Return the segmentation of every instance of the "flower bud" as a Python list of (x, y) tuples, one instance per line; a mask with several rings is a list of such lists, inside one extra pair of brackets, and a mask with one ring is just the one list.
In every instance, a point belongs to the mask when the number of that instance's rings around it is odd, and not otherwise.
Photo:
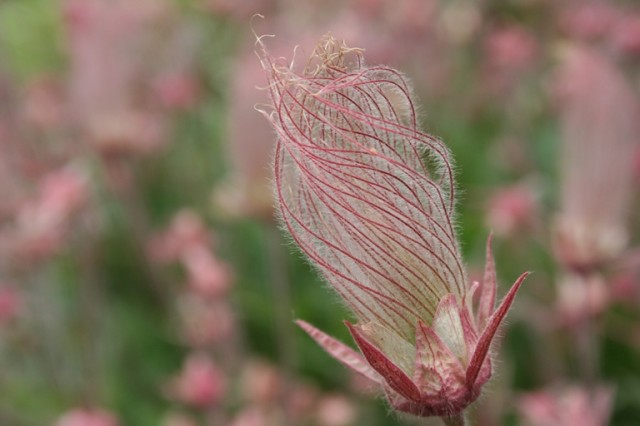
[[(492, 369), (488, 353), (493, 336), (505, 316), (525, 275), (520, 276), (499, 307), (495, 310), (496, 280), (492, 257), (489, 252), (483, 284), (468, 284), (454, 228), (454, 188), (452, 162), (448, 149), (442, 142), (420, 130), (410, 86), (401, 73), (385, 66), (365, 66), (361, 49), (353, 49), (331, 37), (323, 38), (303, 72), (269, 56), (260, 40), (262, 64), (268, 75), (273, 111), (265, 113), (278, 135), (275, 153), (275, 188), (281, 222), (304, 253), (355, 314), (357, 324), (346, 323), (361, 353), (360, 354), (302, 320), (297, 323), (335, 358), (379, 384), (395, 409), (421, 416), (455, 416), (477, 398)], [(477, 307), (472, 303), (475, 290), (481, 292)]]

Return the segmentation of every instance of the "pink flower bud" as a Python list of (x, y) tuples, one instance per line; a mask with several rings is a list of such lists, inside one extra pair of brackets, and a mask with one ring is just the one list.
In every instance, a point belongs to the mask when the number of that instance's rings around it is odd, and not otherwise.
[(256, 90), (255, 87), (263, 87), (266, 83), (262, 70), (256, 62), (253, 50), (246, 50), (238, 57), (234, 68), (233, 79), (230, 84), (229, 129), (227, 153), (231, 171), (228, 181), (215, 189), (214, 197), (217, 209), (222, 213), (231, 217), (251, 216), (265, 218), (271, 218), (273, 199), (268, 184), (269, 180), (268, 175), (270, 156), (273, 144), (263, 139), (263, 135), (270, 131), (268, 124), (255, 113), (253, 105), (266, 103), (266, 95)]
[(564, 276), (558, 284), (557, 309), (559, 315), (559, 319), (563, 325), (572, 326), (580, 323), (586, 319), (596, 316), (604, 311), (611, 304), (611, 289), (607, 287), (607, 283), (599, 276), (595, 274), (591, 274), (586, 276), (578, 274), (569, 273)]
[(483, 43), (485, 63), (483, 65), (483, 80), (487, 90), (501, 97), (505, 97), (512, 92), (514, 87), (521, 83), (522, 77), (525, 73), (531, 70), (539, 56), (540, 47), (534, 35), (524, 27), (512, 25), (505, 27), (492, 29), (487, 35)]
[(349, 401), (346, 397), (338, 395), (326, 395), (318, 403), (316, 415), (318, 419), (318, 423), (322, 426), (345, 426), (354, 425), (357, 415), (356, 409), (353, 403)]
[(65, 413), (55, 422), (54, 426), (118, 426), (119, 424), (115, 416), (107, 411), (95, 408), (76, 408)]
[(186, 250), (192, 247), (209, 244), (210, 237), (207, 228), (198, 214), (190, 209), (182, 209), (174, 216), (168, 229), (164, 232), (152, 238), (148, 245), (148, 252), (149, 256), (153, 261), (162, 262), (172, 262), (178, 260)]
[(46, 76), (34, 80), (28, 84), (25, 95), (24, 114), (28, 123), (42, 130), (50, 130), (58, 128), (64, 123), (65, 106), (59, 82), (50, 76)]
[(164, 124), (159, 116), (152, 112), (125, 108), (121, 110), (105, 113), (92, 118), (88, 123), (88, 135), (92, 142), (101, 153), (108, 157), (115, 157), (126, 156), (130, 154), (146, 154), (151, 153), (161, 148), (164, 143)]
[(516, 26), (493, 30), (485, 40), (485, 50), (488, 56), (488, 59), (493, 68), (501, 70), (524, 70), (530, 67), (537, 57), (539, 48), (536, 40), (533, 35), (524, 28)]
[(0, 326), (1, 326), (15, 318), (21, 311), (23, 302), (21, 293), (16, 289), (10, 286), (1, 285), (0, 288)]
[(198, 85), (194, 77), (184, 73), (169, 73), (159, 76), (154, 82), (154, 87), (156, 94), (163, 106), (173, 109), (188, 109), (195, 103), (199, 90)]
[(236, 326), (235, 322), (235, 318), (232, 307), (224, 300), (204, 298), (197, 294), (192, 292), (187, 292), (181, 295), (178, 301), (178, 311), (180, 319), (181, 331), (182, 340), (190, 347), (205, 347), (212, 344), (226, 342), (233, 333)]
[(624, 53), (634, 55), (640, 55), (640, 13), (636, 13), (620, 18), (616, 26), (613, 27), (611, 33), (611, 42), (618, 50)]
[(164, 143), (164, 120), (149, 108), (144, 108), (143, 98), (147, 91), (148, 56), (144, 51), (152, 40), (154, 24), (157, 28), (169, 10), (168, 3), (149, 0), (130, 1), (124, 0), (64, 0), (63, 4), (69, 52), (69, 86), (68, 90), (70, 118), (85, 135), (87, 141), (107, 156), (145, 154), (158, 150)]
[(88, 198), (88, 184), (86, 176), (72, 168), (66, 167), (46, 175), (39, 184), (38, 194), (26, 202), (19, 211), (16, 218), (16, 243), (18, 254), (31, 258), (39, 258), (48, 256), (55, 252), (62, 244), (66, 230), (74, 214), (81, 208)]
[(617, 257), (627, 246), (627, 222), (631, 207), (634, 155), (638, 146), (640, 103), (621, 71), (606, 57), (594, 49), (577, 46), (569, 46), (564, 53), (563, 62), (556, 79), (556, 96), (559, 100), (562, 130), (562, 175), (560, 212), (555, 223), (555, 252), (559, 260), (569, 268), (579, 270), (594, 268)]
[(185, 251), (180, 258), (187, 272), (187, 277), (189, 286), (202, 295), (215, 297), (224, 294), (231, 285), (231, 271), (229, 266), (219, 260), (213, 255), (208, 247), (202, 246), (195, 246)]
[(587, 1), (585, 2), (575, 2), (561, 12), (559, 16), (559, 25), (561, 30), (569, 36), (581, 40), (591, 40), (599, 38), (606, 34), (615, 22), (617, 14), (617, 10), (610, 4), (606, 2), (596, 1)]
[(300, 424), (309, 418), (309, 413), (311, 413), (315, 407), (319, 391), (311, 385), (299, 382), (293, 384), (293, 389), (287, 393), (287, 399), (286, 404), (287, 414), (292, 421), (293, 424)]
[(189, 356), (186, 360), (182, 371), (173, 384), (172, 388), (174, 394), (177, 399), (186, 404), (198, 407), (205, 407), (219, 403), (224, 395), (226, 387), (225, 381), (222, 374), (206, 354), (196, 353)]
[[(487, 256), (486, 273), (482, 285), (467, 283), (453, 223), (455, 198), (452, 165), (446, 145), (420, 130), (410, 87), (400, 72), (384, 66), (365, 66), (360, 49), (353, 49), (330, 37), (323, 38), (303, 73), (297, 72), (285, 62), (271, 58), (262, 44), (262, 62), (268, 76), (273, 110), (265, 113), (278, 135), (275, 156), (275, 187), (281, 221), (296, 243), (349, 306), (357, 318), (357, 324), (346, 323), (362, 354), (360, 354), (302, 320), (297, 323), (335, 358), (379, 384), (395, 409), (421, 416), (455, 416), (478, 397), (483, 384), (490, 378), (492, 369), (489, 353), (491, 342), (526, 274), (519, 278), (496, 310), (496, 276), (490, 251)], [(479, 303), (473, 307), (473, 292), (480, 291)]]
[(597, 388), (592, 392), (586, 389), (578, 387), (568, 387), (564, 389), (551, 389), (528, 394), (520, 398), (519, 410), (526, 426), (601, 426), (607, 424), (611, 412), (613, 400), (613, 392), (610, 388), (601, 387)]
[(487, 215), (487, 222), (489, 227), (494, 230), (497, 235), (514, 235), (520, 231), (530, 229), (535, 222), (537, 211), (537, 201), (536, 196), (530, 187), (520, 184), (498, 189), (489, 199)]
[(262, 361), (252, 361), (246, 367), (242, 379), (241, 387), (244, 398), (254, 405), (259, 406), (268, 406), (275, 403), (282, 390), (282, 380), (277, 370), (272, 366)]

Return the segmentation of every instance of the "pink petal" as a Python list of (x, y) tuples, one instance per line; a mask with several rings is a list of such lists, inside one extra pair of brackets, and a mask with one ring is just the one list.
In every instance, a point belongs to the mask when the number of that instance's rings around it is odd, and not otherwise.
[(384, 355), (410, 377), (412, 375), (415, 359), (415, 345), (406, 340), (394, 331), (379, 324), (372, 322), (358, 324), (358, 328), (361, 334), (366, 340), (384, 354)]
[(328, 353), (347, 367), (361, 374), (367, 378), (379, 384), (385, 383), (380, 376), (371, 367), (362, 356), (348, 346), (311, 325), (303, 320), (297, 320), (296, 324), (302, 328), (311, 337)]
[(345, 323), (361, 351), (369, 363), (386, 381), (389, 386), (407, 399), (415, 401), (420, 401), (420, 391), (407, 374), (403, 372), (401, 368), (396, 365), (383, 353), (376, 347), (369, 342), (362, 334), (357, 326), (345, 321)]
[(478, 332), (475, 324), (471, 316), (471, 314), (467, 306), (464, 306), (459, 309), (460, 313), (460, 317), (464, 338), (468, 353), (474, 350), (478, 340)]
[(456, 357), (435, 332), (419, 320), (416, 332), (416, 353), (414, 373), (414, 381), (423, 393), (423, 397), (449, 391), (455, 386), (455, 381), (460, 385), (463, 381), (464, 373), (463, 368), (459, 361)]
[(529, 272), (524, 272), (515, 282), (497, 309), (490, 318), (486, 326), (481, 335), (466, 372), (467, 383), (471, 386), (475, 385), (476, 380), (483, 364), (494, 336), (499, 326), (502, 322), (515, 298), (516, 294), (524, 280), (528, 276)]
[(456, 357), (465, 364), (468, 358), (467, 350), (461, 318), (460, 311), (455, 295), (449, 294), (440, 301), (432, 324), (433, 330)]

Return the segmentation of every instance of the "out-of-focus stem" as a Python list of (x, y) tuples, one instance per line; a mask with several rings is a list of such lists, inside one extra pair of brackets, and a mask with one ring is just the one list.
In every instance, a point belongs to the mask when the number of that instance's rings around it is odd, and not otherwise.
[(224, 410), (220, 410), (219, 407), (210, 407), (205, 414), (205, 426), (212, 426), (224, 424), (227, 424), (227, 420)]
[(41, 267), (30, 283), (30, 289), (32, 293), (32, 301), (33, 305), (29, 307), (33, 316), (35, 326), (34, 330), (39, 349), (37, 352), (41, 358), (39, 364), (41, 371), (45, 374), (49, 385), (56, 389), (56, 392), (64, 395), (68, 389), (64, 386), (65, 380), (61, 379), (65, 371), (60, 368), (61, 362), (54, 349), (56, 348), (56, 340), (61, 335), (56, 323), (53, 319), (55, 314), (52, 313), (51, 300), (55, 300), (51, 293), (52, 287), (50, 284), (51, 279), (47, 275), (49, 271), (46, 267)]
[(599, 374), (598, 371), (599, 358), (598, 339), (595, 328), (595, 322), (593, 317), (586, 315), (576, 326), (574, 332), (574, 338), (576, 342), (576, 351), (581, 375), (586, 382), (591, 385), (595, 385)]
[(84, 371), (82, 397), (86, 405), (91, 406), (95, 404), (100, 400), (101, 378), (101, 354), (100, 347), (101, 323), (100, 319), (103, 315), (104, 303), (100, 279), (100, 275), (97, 270), (97, 260), (99, 256), (98, 238), (89, 220), (84, 220), (82, 224), (82, 239), (78, 245), (78, 258), (81, 277), (78, 290), (81, 304), (79, 330), (81, 334), (80, 345), (80, 353)]
[(463, 413), (459, 413), (459, 414), (452, 416), (442, 417), (443, 422), (447, 426), (465, 426), (466, 424), (465, 418)]
[(295, 353), (294, 342), (292, 332), (292, 321), (291, 317), (292, 307), (290, 289), (282, 242), (279, 230), (274, 225), (270, 224), (266, 226), (270, 280), (272, 284), (275, 310), (275, 316), (276, 338), (280, 360), (285, 377), (283, 391), (281, 397), (283, 401), (287, 399), (289, 390), (288, 382), (295, 364)]

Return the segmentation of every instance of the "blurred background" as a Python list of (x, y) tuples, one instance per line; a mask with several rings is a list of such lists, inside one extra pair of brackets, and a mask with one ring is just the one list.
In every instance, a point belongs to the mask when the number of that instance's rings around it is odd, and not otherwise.
[(342, 320), (352, 317), (278, 229), (272, 214), (270, 157), (275, 134), (253, 106), (267, 101), (252, 33), (277, 35), (266, 40), (270, 53), (304, 62), (321, 36), (328, 32), (364, 50), (368, 64), (385, 63), (403, 71), (413, 81), (425, 129), (448, 143), (457, 162), (459, 232), (471, 278), (481, 278), (487, 234), (493, 230), (501, 295), (523, 270), (534, 271), (519, 295), (494, 355), (498, 371), (468, 415), (474, 425), (592, 426), (640, 424), (640, 221), (636, 194), (640, 185), (640, 6), (634, 1), (508, 0), (348, 0), (0, 0), (0, 424), (10, 426), (219, 426), (333, 426), (439, 424), (437, 420), (419, 422), (390, 413), (370, 383), (348, 372), (293, 325), (298, 317), (351, 344)]

